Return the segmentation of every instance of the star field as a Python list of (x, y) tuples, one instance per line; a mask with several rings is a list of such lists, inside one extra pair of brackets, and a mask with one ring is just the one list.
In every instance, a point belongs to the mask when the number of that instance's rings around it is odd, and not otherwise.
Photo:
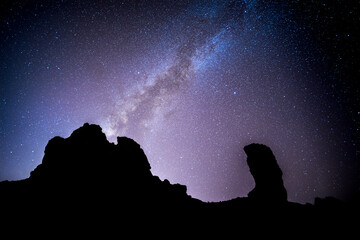
[(254, 142), (268, 145), (273, 151), (283, 172), (289, 200), (297, 202), (312, 202), (315, 197), (333, 196), (345, 199), (359, 189), (359, 120), (360, 116), (358, 79), (359, 75), (359, 4), (300, 1), (149, 1), (80, 1), (37, 1), (31, 2), (13, 1), (1, 4), (0, 53), (0, 111), (0, 180), (24, 179), (40, 163), (48, 140), (55, 136), (67, 137), (85, 122), (100, 124), (109, 141), (115, 141), (117, 136), (128, 136), (140, 144), (148, 157), (153, 175), (188, 186), (188, 194), (205, 201), (220, 201), (245, 196), (255, 185), (249, 172), (243, 147)]

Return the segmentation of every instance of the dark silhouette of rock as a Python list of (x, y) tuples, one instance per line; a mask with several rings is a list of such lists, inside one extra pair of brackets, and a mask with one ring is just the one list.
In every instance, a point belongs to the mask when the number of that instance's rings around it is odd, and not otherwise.
[(246, 152), (247, 156), (247, 163), (249, 167), (251, 173), (254, 178), (256, 184), (254, 189), (250, 193), (249, 191), (248, 197), (257, 201), (272, 202), (270, 203), (277, 202), (287, 201), (287, 192), (283, 184), (282, 176), (282, 172), (280, 168), (277, 163), (276, 159), (273, 153), (270, 148), (264, 145), (260, 144), (251, 144), (244, 147), (244, 151)]
[(119, 137), (116, 144), (108, 142), (100, 126), (87, 124), (76, 130), (67, 138), (55, 137), (49, 141), (46, 147), (42, 163), (32, 171), (29, 178), (21, 181), (6, 181), (0, 183), (0, 192), (2, 197), (0, 203), (11, 207), (11, 211), (22, 213), (36, 208), (36, 214), (40, 213), (47, 214), (49, 209), (52, 215), (79, 214), (107, 212), (127, 214), (139, 212), (159, 212), (159, 209), (175, 212), (186, 207), (198, 204), (202, 202), (187, 195), (187, 187), (179, 184), (172, 184), (167, 180), (161, 181), (157, 176), (153, 176), (150, 170), (151, 168), (147, 158), (140, 146), (134, 140), (124, 137)]
[[(347, 219), (351, 219), (359, 213), (359, 198), (347, 204), (335, 199), (316, 199), (315, 204), (300, 204), (287, 201), (286, 191), (283, 185), (282, 173), (271, 150), (266, 145), (254, 144), (248, 145), (244, 149), (248, 157), (247, 162), (256, 184), (255, 188), (245, 197), (222, 202), (205, 203), (188, 195), (186, 186), (179, 184), (172, 184), (167, 180), (161, 180), (151, 173), (151, 167), (143, 150), (134, 140), (124, 137), (117, 137), (117, 144), (108, 142), (100, 126), (92, 125), (86, 123), (67, 138), (55, 137), (47, 143), (42, 163), (35, 168), (26, 180), (0, 182), (0, 209), (1, 217), (10, 223), (23, 219), (29, 219), (29, 224), (51, 227), (61, 226), (64, 222), (77, 226), (81, 223), (86, 229), (112, 226), (121, 232), (129, 226), (135, 226), (138, 230), (150, 225), (152, 229), (174, 229), (178, 232), (184, 230), (191, 232), (195, 230), (212, 235), (216, 230), (225, 229), (232, 234), (240, 229), (261, 229), (266, 226), (286, 226), (288, 230), (295, 229), (301, 225), (303, 229), (314, 230), (314, 225), (319, 230), (319, 222), (328, 227), (340, 223), (335, 219), (342, 219), (341, 223), (348, 223)], [(254, 234), (257, 230), (250, 233)]]

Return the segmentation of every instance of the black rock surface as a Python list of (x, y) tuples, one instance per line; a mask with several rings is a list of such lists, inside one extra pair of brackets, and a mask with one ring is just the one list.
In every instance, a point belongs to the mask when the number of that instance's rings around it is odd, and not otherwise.
[(79, 222), (97, 226), (111, 225), (124, 226), (124, 222), (153, 227), (181, 224), (190, 229), (201, 229), (210, 233), (224, 228), (231, 232), (241, 229), (262, 228), (266, 226), (281, 226), (290, 229), (307, 229), (312, 231), (318, 229), (330, 229), (341, 226), (350, 226), (354, 223), (358, 223), (359, 205), (359, 197), (346, 202), (332, 198), (316, 199), (314, 204), (300, 204), (287, 201), (287, 195), (282, 178), (282, 173), (270, 148), (260, 144), (246, 145), (244, 149), (248, 157), (247, 162), (256, 184), (254, 189), (245, 197), (222, 202), (203, 202), (188, 195), (186, 186), (179, 184), (172, 184), (167, 180), (161, 180), (151, 173), (151, 167), (143, 150), (134, 140), (124, 137), (117, 137), (117, 144), (108, 142), (100, 126), (86, 123), (67, 138), (55, 137), (47, 144), (42, 162), (31, 173), (29, 178), (17, 181), (0, 181), (0, 205), (2, 217), (10, 222), (20, 219), (37, 219), (43, 224), (65, 221), (73, 223)]

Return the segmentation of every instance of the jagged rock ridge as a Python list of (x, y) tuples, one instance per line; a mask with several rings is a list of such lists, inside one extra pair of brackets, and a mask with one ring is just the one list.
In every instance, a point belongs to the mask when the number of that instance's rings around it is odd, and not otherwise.
[(248, 156), (247, 162), (256, 184), (254, 189), (249, 193), (248, 198), (238, 198), (223, 202), (211, 203), (205, 203), (188, 195), (186, 186), (178, 184), (172, 184), (167, 180), (162, 181), (151, 173), (151, 167), (145, 154), (139, 145), (134, 140), (124, 137), (117, 137), (117, 144), (108, 142), (100, 126), (86, 123), (67, 138), (56, 137), (50, 140), (46, 147), (42, 163), (33, 170), (28, 179), (17, 181), (8, 181), (0, 182), (0, 204), (4, 216), (35, 215), (40, 216), (44, 219), (58, 220), (62, 218), (72, 218), (90, 221), (99, 221), (110, 216), (122, 217), (137, 216), (141, 218), (152, 216), (162, 216), (162, 218), (172, 220), (186, 218), (188, 224), (201, 222), (212, 225), (249, 226), (254, 222), (264, 225), (268, 224), (269, 216), (276, 216), (276, 223), (306, 223), (307, 228), (320, 220), (329, 223), (338, 223), (337, 217), (355, 216), (359, 212), (358, 201), (353, 201), (351, 205), (346, 205), (342, 202), (332, 198), (322, 199), (317, 199), (314, 205), (308, 204), (304, 205), (288, 202), (282, 179), (282, 173), (271, 150), (267, 146), (259, 144), (253, 144), (246, 146), (244, 150)]
[(55, 137), (49, 141), (46, 147), (42, 163), (32, 171), (29, 178), (24, 180), (0, 183), (0, 191), (8, 197), (1, 199), (10, 203), (21, 202), (20, 206), (36, 206), (42, 209), (46, 204), (62, 206), (68, 210), (75, 203), (82, 203), (76, 208), (85, 208), (90, 205), (94, 209), (98, 206), (117, 206), (132, 205), (138, 209), (159, 208), (163, 208), (174, 205), (180, 206), (185, 205), (190, 205), (190, 202), (201, 202), (187, 195), (186, 185), (172, 184), (167, 180), (161, 181), (158, 176), (153, 176), (150, 170), (151, 168), (147, 158), (140, 146), (133, 140), (126, 137), (117, 137), (117, 144), (108, 142), (100, 126), (85, 124), (74, 132), (67, 138)]

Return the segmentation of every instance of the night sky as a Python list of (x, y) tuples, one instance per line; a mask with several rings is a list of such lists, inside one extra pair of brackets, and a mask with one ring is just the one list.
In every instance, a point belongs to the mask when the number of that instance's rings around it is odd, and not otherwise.
[(140, 144), (148, 157), (152, 173), (171, 182), (187, 185), (189, 194), (204, 201), (219, 201), (246, 196), (255, 184), (247, 165), (243, 146), (255, 142), (268, 145), (273, 151), (283, 172), (283, 177), (289, 201), (313, 203), (315, 197), (333, 196), (344, 200), (359, 190), (359, 128), (360, 110), (359, 106), (360, 54), (360, 4), (356, 1), (244, 1), (216, 1), (212, 0), (196, 1), (1, 1), (0, 17), (0, 181), (27, 178), (32, 170), (41, 163), (46, 143), (55, 136), (67, 137), (86, 122), (100, 124), (109, 141), (116, 141), (116, 136), (128, 136)]

